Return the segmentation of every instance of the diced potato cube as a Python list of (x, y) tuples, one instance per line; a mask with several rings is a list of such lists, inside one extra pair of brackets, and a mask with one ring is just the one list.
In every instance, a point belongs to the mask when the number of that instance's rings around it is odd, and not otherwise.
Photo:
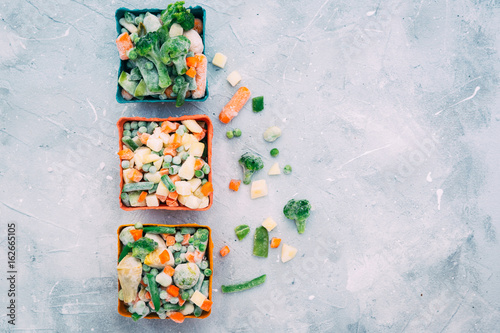
[(178, 36), (183, 35), (183, 31), (184, 33), (182, 26), (177, 23), (173, 23), (169, 31), (169, 36), (170, 38)]
[(145, 179), (150, 182), (156, 183), (160, 183), (162, 175), (158, 172), (154, 173), (146, 173), (144, 176)]
[(181, 145), (187, 150), (189, 150), (191, 146), (192, 143), (194, 143), (198, 142), (195, 137), (192, 134), (186, 133), (182, 136)]
[(228, 81), (233, 87), (237, 85), (241, 80), (242, 79), (240, 74), (236, 71), (234, 71), (228, 75), (227, 79)]
[(193, 192), (197, 190), (200, 187), (201, 183), (201, 179), (197, 178), (194, 178), (188, 181), (188, 182), (191, 186), (191, 192)]
[(199, 207), (201, 203), (201, 199), (193, 195), (189, 195), (191, 196), (188, 196), (184, 205), (189, 208), (194, 209), (200, 208)]
[(194, 176), (195, 171), (194, 168), (195, 163), (195, 159), (191, 154), (182, 165), (178, 172), (179, 177), (183, 179), (188, 180), (192, 179)]
[(156, 189), (156, 194), (163, 196), (168, 196), (169, 192), (165, 185), (160, 181), (158, 184), (157, 191)]
[(158, 155), (154, 154), (151, 154), (143, 156), (142, 160), (143, 164), (151, 163), (156, 161), (162, 158)]
[(133, 168), (135, 164), (135, 156), (130, 160), (129, 161), (129, 168)]
[[(168, 143), (169, 143), (170, 137), (167, 133), (163, 133), (163, 132), (159, 134), (160, 139), (163, 141), (163, 145), (165, 148)], [(158, 128), (160, 128), (159, 126)]]
[(191, 195), (192, 191), (191, 189), (191, 185), (188, 182), (184, 181), (177, 181), (176, 183), (175, 181), (176, 191), (179, 195)]
[(194, 120), (190, 119), (192, 120), (184, 120), (183, 119), (182, 124), (186, 126), (188, 130), (194, 133), (201, 133), (203, 130), (199, 124)]
[(195, 304), (199, 307), (201, 307), (203, 303), (206, 299), (206, 298), (200, 291), (196, 290), (193, 294), (190, 299), (191, 302)]
[(155, 194), (151, 194), (146, 196), (146, 205), (149, 207), (154, 207), (159, 206), (159, 202)]
[(146, 155), (150, 155), (151, 151), (149, 148), (145, 147), (141, 147), (134, 152), (135, 155), (134, 156), (136, 166), (138, 169), (142, 168), (143, 164), (144, 164), (143, 159)]
[(124, 182), (125, 184), (132, 183), (132, 181), (129, 177), (129, 173), (133, 171), (133, 169), (126, 169), (124, 170), (123, 171), (123, 176)]
[(260, 180), (252, 182), (251, 187), (251, 199), (254, 199), (265, 196), (268, 194), (268, 189), (267, 184), (265, 180)]
[(224, 68), (227, 61), (227, 56), (221, 53), (216, 53), (212, 61), (213, 65), (218, 66), (216, 67)]
[(263, 221), (262, 226), (264, 226), (269, 232), (275, 228), (277, 224), (271, 217), (270, 217)]
[(161, 127), (160, 126), (156, 127), (153, 131), (153, 132), (152, 136), (156, 138), (160, 138), (160, 134), (162, 134), (163, 133)]
[[(190, 148), (189, 151), (190, 157), (200, 157), (204, 154), (203, 153), (205, 146), (203, 143), (199, 142), (194, 142), (196, 143), (192, 143)], [(193, 166), (194, 168), (194, 165)]]
[(143, 22), (144, 26), (145, 27), (147, 32), (153, 32), (158, 30), (162, 25), (159, 20), (156, 16), (151, 14), (152, 13), (147, 13), (144, 18)]
[(150, 136), (148, 140), (146, 145), (153, 151), (160, 151), (163, 147), (163, 142), (161, 139)]
[(188, 197), (190, 196), (183, 195), (179, 195), (178, 198), (179, 203), (183, 205), (185, 205)]
[(201, 199), (203, 199), (205, 197), (201, 191), (201, 186), (197, 188), (193, 193), (193, 195)]
[(153, 165), (157, 168), (155, 169), (160, 170), (162, 168), (163, 160), (163, 156), (160, 156), (160, 157), (157, 161), (153, 162)]
[(296, 256), (297, 250), (297, 249), (287, 244), (283, 244), (282, 246), (281, 259), (283, 263), (287, 262), (294, 258)]
[(279, 163), (277, 162), (273, 164), (268, 173), (268, 175), (277, 175), (281, 174), (280, 167), (279, 168)]
[(200, 206), (197, 208), (203, 209), (201, 208), (206, 208), (209, 204), (209, 197), (203, 197), (201, 200)]

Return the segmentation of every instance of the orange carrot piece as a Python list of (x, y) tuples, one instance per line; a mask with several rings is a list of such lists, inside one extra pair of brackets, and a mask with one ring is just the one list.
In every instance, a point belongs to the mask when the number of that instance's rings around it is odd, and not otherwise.
[(178, 193), (174, 191), (175, 192), (171, 192), (168, 194), (168, 198), (173, 200), (177, 200), (178, 196)]
[(197, 61), (196, 57), (187, 57), (186, 60), (186, 65), (189, 67), (195, 67), (197, 65)]
[(196, 70), (192, 67), (188, 69), (185, 74), (190, 77), (193, 78), (194, 78), (196, 74)]
[(193, 136), (198, 140), (196, 141), (201, 141), (206, 135), (207, 131), (206, 129), (203, 129), (203, 131), (199, 133), (193, 133)]
[(176, 181), (181, 181), (181, 180), (180, 176), (176, 175), (170, 175), (169, 177), (173, 183), (178, 182)]
[(173, 85), (172, 85), (168, 87), (167, 87), (164, 92), (168, 99), (174, 99), (176, 98), (172, 95), (173, 93)]
[(179, 298), (179, 304), (180, 306), (185, 305), (183, 304), (187, 301), (182, 299), (182, 298)]
[(192, 252), (188, 252), (185, 257), (187, 261), (193, 263), (195, 262), (194, 258), (194, 254)]
[(167, 196), (163, 196), (163, 195), (156, 194), (156, 198), (157, 197), (159, 201), (164, 202), (166, 202), (167, 198)]
[(179, 293), (179, 289), (178, 287), (174, 285), (169, 285), (171, 286), (168, 286), (166, 291), (172, 296), (174, 297), (178, 297)]
[(176, 200), (171, 199), (167, 198), (166, 202), (167, 206), (174, 207), (178, 207), (179, 205), (178, 201)]
[(197, 54), (196, 57), (197, 60), (195, 80), (196, 80), (197, 88), (193, 91), (192, 96), (195, 99), (203, 98), (205, 96), (207, 76), (207, 58), (202, 54)]
[(205, 299), (203, 302), (201, 307), (200, 308), (205, 311), (210, 311), (211, 309), (211, 307), (213, 303), (211, 300)]
[(185, 318), (183, 314), (179, 312), (172, 312), (171, 314), (170, 312), (169, 318), (176, 323), (183, 323), (184, 319)]
[(137, 170), (135, 169), (131, 169), (133, 170), (131, 176), (129, 173), (129, 178), (134, 182), (138, 182), (143, 179), (143, 174)]
[(223, 247), (220, 251), (221, 256), (223, 257), (227, 255), (228, 253), (229, 255), (230, 250), (228, 246), (224, 246), (226, 247)]
[(134, 241), (136, 241), (141, 238), (143, 234), (143, 230), (142, 229), (138, 230), (137, 229), (134, 229), (130, 230), (130, 233), (133, 237)]
[(138, 202), (143, 202), (145, 200), (148, 193), (147, 191), (142, 191), (138, 199)]
[(213, 186), (211, 182), (207, 182), (201, 187), (201, 191), (204, 196), (208, 196), (209, 194), (213, 192)]
[(182, 136), (176, 133), (173, 135), (173, 139), (171, 143), (168, 144), (172, 146), (172, 147), (177, 148), (181, 146), (182, 138)]
[(162, 132), (169, 133), (176, 131), (179, 126), (181, 126), (177, 123), (174, 123), (169, 121), (165, 121), (161, 124), (161, 128)]
[(204, 252), (197, 250), (195, 250), (194, 255), (194, 261), (198, 263), (202, 261), (205, 252), (203, 251)]
[(173, 157), (175, 157), (177, 155), (177, 151), (176, 148), (173, 147), (168, 144), (167, 147), (164, 148), (164, 155), (169, 155)]
[(271, 241), (270, 247), (273, 248), (278, 248), (280, 244), (281, 240), (280, 238), (273, 237)]
[(140, 140), (142, 144), (146, 145), (148, 140), (150, 136), (150, 134), (146, 133), (137, 132), (137, 136), (138, 135)]
[(168, 246), (172, 246), (176, 243), (175, 238), (174, 236), (170, 235), (168, 237), (167, 235), (166, 241), (166, 245)]
[(195, 161), (194, 169), (197, 170), (201, 170), (201, 169), (205, 163), (201, 158), (197, 158)]
[(144, 286), (144, 287), (148, 287), (147, 286), (141, 278), (140, 284)]
[(122, 97), (126, 100), (130, 100), (129, 101), (133, 99), (135, 97), (132, 95), (124, 89), (122, 89), (121, 92)]
[(231, 179), (229, 186), (229, 190), (230, 189), (236, 192), (237, 191), (239, 190), (239, 187), (241, 183), (241, 180)]
[(160, 169), (159, 173), (163, 176), (164, 175), (168, 175), (169, 173), (169, 169)]
[(128, 51), (134, 47), (129, 35), (127, 32), (125, 32), (118, 36), (116, 40), (116, 44), (119, 52), (120, 58), (122, 60), (128, 60), (129, 58), (127, 54)]
[[(169, 261), (170, 259), (170, 255), (167, 250), (164, 250), (159, 256), (159, 257), (161, 264), (163, 264)], [(175, 241), (175, 238), (174, 239)]]
[(185, 246), (189, 245), (190, 234), (186, 234), (182, 237), (184, 237), (183, 242), (182, 240), (181, 245)]
[(134, 157), (134, 153), (128, 148), (126, 148), (124, 149), (119, 151), (118, 154), (121, 160), (129, 160), (133, 158)]
[(172, 267), (167, 265), (167, 267), (166, 265), (163, 271), (164, 273), (170, 276), (173, 276), (175, 272), (175, 269)]
[(221, 112), (219, 116), (220, 121), (226, 124), (230, 122), (238, 113), (246, 103), (249, 99), (251, 94), (249, 89), (245, 87), (240, 87), (237, 91), (233, 96), (229, 102), (225, 105)]
[[(146, 291), (146, 293), (144, 295), (145, 298), (149, 300), (151, 300), (151, 296), (150, 292)], [(154, 309), (154, 306), (153, 307)]]
[(197, 33), (201, 35), (203, 31), (203, 23), (201, 19), (197, 18), (195, 18), (194, 23), (194, 28), (193, 28)]

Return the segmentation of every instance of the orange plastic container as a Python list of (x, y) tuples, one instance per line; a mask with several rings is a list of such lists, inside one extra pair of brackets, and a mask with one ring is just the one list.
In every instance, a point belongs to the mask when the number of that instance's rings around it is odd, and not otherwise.
[[(211, 170), (208, 176), (208, 181), (212, 183), (212, 175), (213, 173), (211, 160), (212, 156), (213, 125), (210, 119), (207, 115), (188, 115), (180, 117), (160, 118), (127, 117), (121, 117), (117, 123), (119, 138), (119, 149), (122, 150), (124, 145), (121, 139), (123, 136), (123, 125), (127, 122), (138, 121), (153, 122), (151, 121), (159, 122), (168, 121), (175, 122), (179, 122), (183, 120), (193, 120), (205, 122), (207, 131), (206, 135), (207, 145), (207, 162)], [(120, 195), (122, 191), (124, 183), (123, 176), (123, 169), (120, 162), (120, 191), (119, 196), (120, 208), (127, 211), (152, 209), (173, 210), (205, 211), (212, 207), (213, 199), (213, 191), (209, 196), (209, 203), (207, 207), (199, 209), (193, 209), (183, 206), (174, 207), (160, 204), (158, 207), (129, 207), (124, 205), (121, 200)]]
[[(205, 228), (209, 231), (208, 244), (205, 255), (209, 263), (209, 268), (213, 271), (213, 244), (211, 234), (212, 232), (209, 226), (194, 224), (171, 225), (155, 224), (143, 224), (144, 227), (151, 226), (176, 227), (184, 227)], [(118, 245), (117, 262), (118, 265), (118, 260), (123, 247), (123, 245), (119, 238), (120, 233), (124, 227), (134, 226), (134, 224), (128, 224), (124, 225), (121, 225), (117, 230)], [(127, 311), (127, 308), (124, 302), (118, 299), (118, 313), (125, 317), (130, 317), (133, 315)], [(201, 315), (197, 317), (193, 315), (188, 315), (184, 318), (191, 318), (202, 319), (206, 318), (211, 314), (211, 310), (209, 311), (203, 311)], [(213, 272), (209, 279), (209, 295), (207, 299), (212, 300), (212, 288)], [(151, 313), (142, 319), (160, 319), (156, 313)], [(120, 289), (120, 283), (118, 279), (118, 293)], [(168, 317), (165, 319), (169, 319)]]

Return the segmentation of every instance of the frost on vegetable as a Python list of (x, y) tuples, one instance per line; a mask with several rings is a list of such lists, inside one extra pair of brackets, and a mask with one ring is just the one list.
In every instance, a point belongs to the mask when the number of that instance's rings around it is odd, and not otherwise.
[(298, 233), (301, 234), (305, 231), (306, 220), (310, 215), (311, 205), (308, 200), (302, 199), (304, 200), (298, 200), (292, 199), (284, 206), (283, 211), (284, 214), (287, 218), (295, 221)]

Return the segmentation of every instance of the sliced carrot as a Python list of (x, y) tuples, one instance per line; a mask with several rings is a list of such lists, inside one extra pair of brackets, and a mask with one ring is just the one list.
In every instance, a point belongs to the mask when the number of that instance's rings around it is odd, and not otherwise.
[(172, 267), (167, 265), (167, 267), (166, 265), (163, 271), (164, 273), (170, 276), (173, 276), (175, 272), (175, 269)]
[(193, 98), (197, 99), (201, 98), (205, 96), (207, 76), (207, 58), (202, 54), (198, 54), (195, 56), (197, 60), (197, 64), (195, 68), (196, 70), (196, 74), (195, 78), (197, 86), (198, 87), (194, 90), (192, 94)]
[(129, 148), (125, 148), (125, 149), (119, 151), (118, 154), (120, 158), (120, 159), (125, 160), (129, 160), (133, 158), (134, 157), (134, 153)]
[(181, 245), (185, 246), (189, 245), (190, 234), (186, 234), (182, 237), (184, 237), (183, 242), (182, 240)]
[(182, 136), (177, 133), (176, 132), (173, 136), (172, 144), (171, 142), (170, 145), (175, 148), (177, 148), (181, 146), (182, 138)]
[(175, 192), (171, 192), (168, 194), (168, 198), (173, 200), (177, 200), (178, 196), (178, 193), (174, 191)]
[(208, 196), (209, 194), (213, 192), (213, 186), (211, 182), (207, 182), (201, 187), (201, 191), (204, 196)]
[(175, 238), (174, 236), (170, 235), (166, 237), (166, 245), (168, 246), (172, 246), (176, 243)]
[(134, 47), (129, 35), (127, 32), (125, 32), (118, 36), (116, 40), (116, 44), (119, 52), (120, 58), (122, 60), (128, 60), (129, 58), (127, 54), (128, 51)]
[(225, 105), (221, 112), (219, 116), (220, 121), (226, 124), (230, 122), (238, 113), (246, 103), (250, 97), (251, 94), (249, 89), (245, 87), (240, 87), (237, 91), (233, 96), (229, 102)]
[(197, 18), (195, 18), (194, 23), (194, 28), (193, 28), (197, 33), (201, 35), (203, 31), (203, 23), (201, 19)]
[(177, 323), (183, 323), (184, 319), (185, 318), (183, 314), (179, 312), (172, 312), (171, 314), (170, 312), (169, 318), (173, 321)]
[(220, 251), (221, 256), (223, 257), (227, 255), (228, 253), (229, 255), (230, 250), (228, 246), (224, 246), (226, 247), (223, 247)]
[(181, 180), (180, 176), (176, 175), (170, 175), (169, 177), (173, 183), (178, 182), (176, 181), (181, 181)]
[(195, 250), (194, 255), (194, 261), (197, 263), (201, 262), (203, 258), (205, 252), (203, 251), (204, 252), (197, 250)]
[(185, 74), (190, 77), (193, 78), (196, 76), (196, 70), (192, 67), (188, 69)]
[[(151, 296), (150, 292), (146, 291), (146, 293), (144, 295), (145, 298), (149, 300), (151, 300)], [(154, 306), (153, 307), (154, 309)]]
[(148, 140), (150, 136), (150, 134), (146, 133), (137, 132), (137, 136), (138, 135), (140, 140), (142, 144), (146, 145)]
[(179, 304), (180, 306), (185, 305), (183, 304), (187, 301), (182, 299), (182, 298), (179, 298)]
[(174, 285), (169, 285), (171, 286), (168, 286), (166, 291), (172, 296), (174, 297), (178, 297), (179, 293), (179, 289), (178, 287)]
[(178, 207), (179, 205), (178, 201), (176, 200), (171, 199), (167, 198), (166, 202), (167, 206), (174, 207)]
[[(167, 250), (164, 250), (159, 256), (159, 257), (161, 264), (163, 264), (169, 261), (170, 259), (170, 255)], [(175, 241), (175, 236), (174, 239)]]
[(140, 284), (144, 286), (144, 287), (148, 287), (147, 286), (141, 278)]
[(164, 92), (165, 94), (168, 98), (168, 99), (172, 99), (176, 98), (172, 95), (173, 93), (173, 85), (172, 85), (168, 87), (167, 87)]
[(196, 57), (187, 57), (186, 60), (186, 65), (189, 67), (195, 67), (197, 65), (197, 61)]
[(138, 199), (138, 202), (143, 202), (145, 200), (148, 193), (147, 191), (142, 191)]
[(163, 196), (163, 195), (156, 194), (156, 198), (157, 197), (159, 201), (164, 202), (166, 202), (167, 198), (167, 196)]
[(169, 173), (169, 169), (160, 169), (159, 173), (161, 174), (159, 175), (168, 175)]
[(271, 241), (270, 247), (272, 248), (276, 248), (279, 247), (281, 240), (280, 238), (273, 237)]
[(207, 131), (206, 129), (203, 129), (203, 131), (199, 133), (193, 133), (193, 136), (198, 140), (196, 141), (201, 141), (206, 135)]
[(143, 179), (143, 174), (137, 170), (135, 169), (131, 169), (133, 170), (129, 176), (130, 180), (132, 180), (134, 182), (138, 182)]
[(177, 155), (177, 151), (176, 148), (175, 148), (169, 144), (164, 149), (164, 155), (171, 155), (169, 156), (175, 157)]
[(195, 262), (194, 258), (194, 254), (192, 252), (188, 252), (185, 257), (187, 261), (193, 263)]
[(230, 183), (229, 184), (229, 189), (230, 189), (236, 192), (237, 191), (239, 190), (239, 187), (241, 183), (241, 180), (231, 179)]
[(194, 169), (197, 170), (201, 170), (201, 169), (205, 163), (201, 158), (199, 158), (195, 160)]
[(176, 131), (179, 126), (181, 126), (177, 123), (174, 123), (169, 121), (165, 121), (161, 124), (161, 128), (162, 132), (169, 133)]
[(124, 99), (129, 101), (133, 99), (135, 97), (132, 95), (124, 89), (122, 89), (121, 92), (121, 94)]
[(131, 228), (130, 233), (133, 237), (134, 241), (136, 241), (141, 238), (143, 234), (143, 230), (142, 229), (138, 230), (136, 229), (132, 229)]
[(211, 307), (213, 303), (211, 300), (205, 299), (203, 302), (201, 307), (200, 308), (205, 311), (210, 311), (211, 309)]

